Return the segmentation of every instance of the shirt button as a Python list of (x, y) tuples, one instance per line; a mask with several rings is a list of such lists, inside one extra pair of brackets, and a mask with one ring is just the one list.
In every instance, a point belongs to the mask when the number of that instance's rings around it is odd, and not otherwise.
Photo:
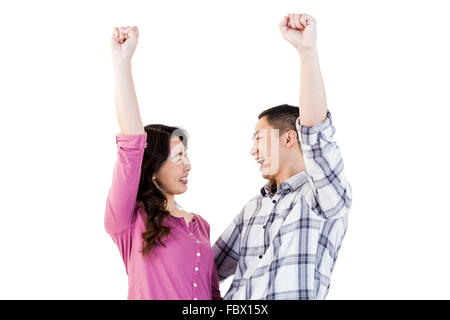
[(263, 225), (263, 229), (267, 228), (265, 227), (267, 226)]
[(259, 255), (259, 257), (261, 260), (263, 256), (261, 255)]
[(276, 200), (271, 201), (275, 204), (276, 202)]
[(200, 269), (197, 267), (195, 267), (195, 271), (198, 271)]
[(192, 286), (197, 287), (197, 284), (195, 283), (192, 284), (194, 285)]
[(200, 253), (195, 254), (198, 256), (200, 256)]

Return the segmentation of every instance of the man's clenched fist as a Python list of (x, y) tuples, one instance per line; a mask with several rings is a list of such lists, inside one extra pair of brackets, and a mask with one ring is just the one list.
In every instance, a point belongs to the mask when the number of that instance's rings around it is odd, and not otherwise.
[(306, 14), (289, 14), (283, 18), (279, 25), (282, 36), (291, 44), (301, 53), (308, 50), (316, 48), (316, 22), (314, 18)]

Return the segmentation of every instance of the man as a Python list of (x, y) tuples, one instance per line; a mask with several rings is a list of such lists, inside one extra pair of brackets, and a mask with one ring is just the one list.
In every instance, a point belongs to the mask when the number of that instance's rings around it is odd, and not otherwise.
[(279, 25), (282, 36), (298, 50), (301, 63), (300, 109), (289, 105), (282, 105), (267, 110), (260, 114), (256, 127), (251, 154), (259, 164), (263, 177), (269, 181), (257, 196), (248, 202), (213, 246), (215, 259), (221, 281), (234, 274), (234, 280), (224, 299), (325, 299), (330, 285), (330, 278), (342, 240), (347, 228), (347, 218), (351, 205), (351, 188), (343, 173), (343, 161), (338, 147), (332, 139), (335, 130), (327, 108), (325, 91), (321, 75), (316, 44), (316, 22), (311, 16), (304, 14), (288, 14)]

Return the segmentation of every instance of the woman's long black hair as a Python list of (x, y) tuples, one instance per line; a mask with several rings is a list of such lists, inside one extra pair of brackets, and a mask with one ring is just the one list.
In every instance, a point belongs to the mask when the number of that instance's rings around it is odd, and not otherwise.
[[(143, 242), (142, 251), (144, 256), (157, 244), (165, 245), (161, 240), (168, 235), (171, 228), (163, 224), (164, 219), (171, 214), (166, 208), (167, 203), (167, 199), (163, 192), (156, 186), (152, 178), (154, 174), (158, 172), (164, 162), (169, 158), (170, 152), (170, 142), (172, 138), (177, 137), (181, 140), (185, 148), (187, 149), (188, 136), (186, 131), (180, 128), (168, 126), (160, 124), (152, 124), (144, 127), (147, 134), (147, 145), (144, 153), (141, 170), (140, 181), (136, 201), (142, 205), (145, 212), (144, 223), (145, 221), (145, 230), (142, 235)], [(134, 220), (137, 212), (136, 210), (135, 213)]]

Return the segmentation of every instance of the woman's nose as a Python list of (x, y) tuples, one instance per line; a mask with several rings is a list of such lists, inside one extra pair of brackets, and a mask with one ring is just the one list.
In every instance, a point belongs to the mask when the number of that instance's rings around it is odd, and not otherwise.
[(184, 166), (186, 171), (190, 171), (191, 170), (191, 166), (189, 158), (186, 157), (184, 160)]

